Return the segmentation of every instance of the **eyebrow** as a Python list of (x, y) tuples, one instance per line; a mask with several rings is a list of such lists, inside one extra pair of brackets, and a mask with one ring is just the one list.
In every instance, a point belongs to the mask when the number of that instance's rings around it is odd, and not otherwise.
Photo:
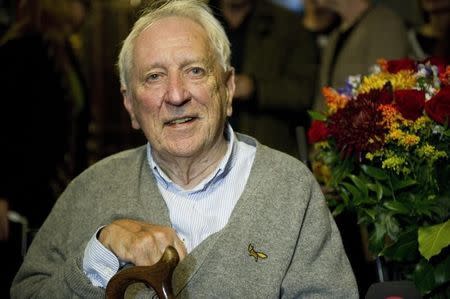
[[(200, 58), (198, 59), (194, 58), (190, 58), (183, 61), (180, 65), (180, 67), (183, 68), (189, 65), (194, 64), (200, 64), (204, 65), (206, 69), (210, 70), (212, 65), (211, 60), (207, 58)], [(156, 62), (144, 67), (144, 74), (148, 74), (152, 69), (156, 69), (161, 68), (159, 69), (164, 69), (167, 67), (163, 64), (164, 63)]]

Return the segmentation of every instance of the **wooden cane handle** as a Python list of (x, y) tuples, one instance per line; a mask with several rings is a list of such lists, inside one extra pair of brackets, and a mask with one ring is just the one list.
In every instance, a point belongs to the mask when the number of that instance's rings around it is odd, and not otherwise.
[(146, 286), (154, 289), (160, 299), (169, 299), (174, 298), (172, 287), (172, 275), (175, 268), (179, 261), (179, 256), (175, 248), (171, 246), (168, 246), (159, 261), (155, 264), (151, 266), (135, 266), (123, 270), (114, 275), (109, 282), (106, 289), (106, 299), (122, 299), (128, 286), (134, 283), (141, 282), (145, 284)]

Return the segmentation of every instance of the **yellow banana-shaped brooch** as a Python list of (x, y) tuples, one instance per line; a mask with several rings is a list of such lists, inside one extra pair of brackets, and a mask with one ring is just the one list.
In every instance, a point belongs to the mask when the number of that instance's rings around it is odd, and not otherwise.
[(266, 259), (268, 257), (265, 253), (256, 251), (254, 248), (254, 246), (250, 243), (248, 246), (248, 250), (249, 256), (255, 257), (254, 258), (256, 262), (260, 259)]

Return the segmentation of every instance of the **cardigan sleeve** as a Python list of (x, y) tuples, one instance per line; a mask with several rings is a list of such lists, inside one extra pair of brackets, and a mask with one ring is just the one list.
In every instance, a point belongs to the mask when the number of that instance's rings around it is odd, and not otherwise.
[(83, 271), (83, 256), (85, 247), (96, 228), (92, 227), (92, 231), (85, 229), (91, 225), (84, 225), (92, 221), (88, 220), (89, 215), (79, 209), (75, 203), (77, 198), (84, 196), (83, 192), (75, 191), (70, 185), (57, 202), (53, 210), (32, 242), (24, 261), (12, 284), (11, 293), (11, 298), (104, 298), (104, 289), (93, 286)]
[[(115, 254), (109, 250), (97, 239), (97, 235), (101, 228), (99, 228), (89, 241), (84, 251), (83, 264), (83, 270), (86, 275), (94, 286), (105, 288), (110, 280), (118, 271), (120, 267), (121, 263)], [(123, 265), (126, 263), (121, 264)]]
[(309, 205), (307, 209), (299, 237), (296, 249), (293, 256), (291, 264), (282, 282), (281, 293), (281, 298), (358, 298), (357, 285), (351, 267), (344, 250), (338, 229), (326, 204), (318, 184), (314, 180), (311, 189)]

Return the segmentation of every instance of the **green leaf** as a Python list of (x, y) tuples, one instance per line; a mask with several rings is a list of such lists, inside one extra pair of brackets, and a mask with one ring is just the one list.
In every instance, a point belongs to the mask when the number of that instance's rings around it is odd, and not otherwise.
[(405, 179), (399, 180), (394, 177), (392, 180), (392, 186), (394, 191), (395, 191), (417, 184), (417, 181), (412, 179)]
[(418, 232), (419, 248), (420, 253), (428, 260), (432, 257), (440, 253), (441, 250), (449, 245), (450, 245), (450, 219), (445, 222), (440, 224), (435, 225), (426, 227), (420, 227)]
[(391, 211), (392, 211), (399, 214), (408, 214), (409, 212), (408, 208), (402, 203), (401, 202), (396, 200), (391, 200), (393, 201), (387, 201), (382, 205)]
[(369, 250), (373, 253), (377, 255), (381, 252), (384, 246), (384, 238), (386, 233), (386, 229), (384, 224), (378, 222), (374, 222), (375, 226), (374, 230), (371, 234), (369, 240)]
[(384, 170), (374, 167), (367, 165), (361, 165), (361, 170), (362, 168), (363, 172), (372, 177), (378, 180), (387, 180), (388, 178), (388, 176)]
[(450, 254), (443, 262), (438, 264), (435, 268), (435, 281), (437, 285), (441, 285), (450, 281)]
[(448, 129), (447, 129), (443, 131), (443, 135), (448, 136), (446, 137), (450, 137), (450, 128)]
[(372, 209), (364, 209), (364, 212), (370, 217), (372, 221), (375, 221), (376, 220), (377, 212), (376, 210)]
[(356, 187), (348, 183), (345, 182), (341, 184), (351, 193), (355, 206), (359, 205), (364, 200), (362, 197), (362, 195)]
[(353, 175), (349, 175), (350, 178), (355, 185), (363, 195), (366, 199), (368, 197), (368, 193), (367, 182), (364, 182), (361, 178), (357, 176), (352, 174)]
[(391, 197), (393, 195), (392, 190), (388, 187), (384, 185), (381, 184), (382, 189), (382, 193), (383, 193), (385, 197)]
[(347, 193), (345, 188), (342, 187), (338, 189), (339, 193), (339, 194), (343, 201), (345, 205), (349, 205), (350, 201), (350, 199), (348, 193)]
[(382, 255), (390, 258), (393, 260), (401, 262), (407, 261), (411, 261), (415, 260), (418, 256), (417, 247), (418, 249), (417, 234), (417, 227), (411, 227), (406, 231), (400, 234), (398, 238), (397, 242), (386, 248), (382, 251)]
[(339, 161), (332, 170), (332, 178), (331, 183), (333, 186), (337, 186), (343, 179), (353, 172), (353, 159), (349, 158), (342, 160), (338, 157), (336, 157), (337, 161)]
[(394, 216), (390, 213), (388, 214), (386, 214), (384, 219), (384, 223), (386, 227), (386, 232), (387, 234), (392, 240), (397, 241), (400, 231), (400, 227), (398, 222)]
[(326, 121), (327, 119), (327, 117), (323, 114), (319, 112), (315, 111), (308, 110), (308, 113), (313, 120)]
[(373, 183), (367, 184), (367, 188), (371, 191), (375, 192), (376, 193), (376, 197), (377, 201), (380, 201), (383, 197), (383, 189), (381, 185), (377, 182), (375, 183)]
[(339, 206), (338, 204), (334, 210), (333, 209), (332, 215), (335, 216), (336, 216), (342, 213), (345, 208), (345, 204), (339, 204)]
[(448, 287), (439, 288), (444, 285), (450, 281), (450, 256), (448, 256), (443, 260), (434, 266), (422, 258), (416, 266), (414, 270), (413, 277), (414, 282), (417, 287), (420, 291), (422, 295), (430, 294), (432, 292), (434, 293), (433, 296), (426, 298), (448, 298)]
[(422, 295), (429, 293), (435, 286), (434, 275), (433, 267), (429, 264), (423, 259), (421, 259), (421, 260), (416, 266), (413, 276), (414, 282), (420, 291)]

